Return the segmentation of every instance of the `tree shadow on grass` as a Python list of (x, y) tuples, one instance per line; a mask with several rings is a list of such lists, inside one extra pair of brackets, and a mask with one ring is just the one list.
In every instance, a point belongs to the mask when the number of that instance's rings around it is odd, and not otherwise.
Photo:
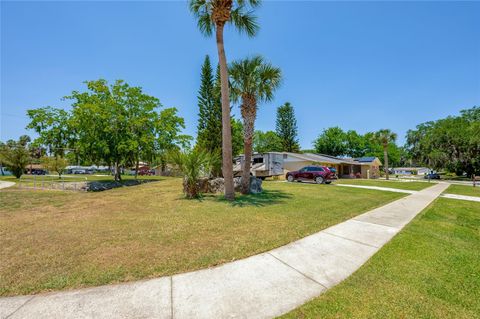
[(241, 195), (237, 195), (234, 201), (231, 202), (226, 200), (223, 196), (218, 199), (220, 201), (229, 204), (234, 207), (249, 207), (247, 206), (261, 207), (280, 203), (284, 202), (292, 197), (292, 194), (283, 191), (277, 190), (263, 190), (263, 192), (259, 194)]

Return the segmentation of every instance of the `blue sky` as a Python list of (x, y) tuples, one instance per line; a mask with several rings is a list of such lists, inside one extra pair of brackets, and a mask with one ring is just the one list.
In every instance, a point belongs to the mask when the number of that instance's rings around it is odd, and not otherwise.
[[(229, 29), (226, 34), (227, 59), (232, 60), (259, 53), (283, 70), (284, 80), (273, 102), (262, 105), (255, 126), (262, 130), (275, 129), (275, 108), (286, 101), (290, 101), (296, 110), (301, 146), (309, 149), (313, 140), (325, 128), (338, 125), (344, 129), (354, 129), (362, 133), (387, 127), (398, 133), (401, 144), (407, 130), (422, 122), (456, 114), (459, 110), (480, 104), (480, 2), (313, 2), (267, 1), (257, 12), (261, 26), (259, 35), (252, 40)], [(27, 109), (46, 106), (70, 107), (60, 99), (74, 90), (83, 90), (83, 81), (104, 78), (108, 80), (123, 79), (132, 85), (142, 86), (145, 92), (159, 98), (165, 107), (176, 106), (187, 122), (186, 134), (195, 135), (197, 112), (196, 98), (201, 64), (206, 54), (217, 60), (215, 41), (200, 34), (185, 2), (1, 2), (1, 81), (0, 140), (7, 140), (29, 132), (24, 129), (29, 120), (25, 115)], [(233, 111), (238, 116), (238, 106)]]

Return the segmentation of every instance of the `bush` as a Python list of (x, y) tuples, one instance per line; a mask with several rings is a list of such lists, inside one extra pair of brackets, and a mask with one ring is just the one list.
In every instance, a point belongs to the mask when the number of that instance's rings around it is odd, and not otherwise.
[(218, 163), (219, 159), (218, 155), (210, 154), (204, 151), (195, 149), (191, 151), (175, 151), (169, 154), (169, 161), (177, 167), (184, 177), (184, 188), (183, 190), (187, 198), (198, 198), (201, 194), (202, 188), (199, 182), (200, 179), (211, 176), (213, 167)]

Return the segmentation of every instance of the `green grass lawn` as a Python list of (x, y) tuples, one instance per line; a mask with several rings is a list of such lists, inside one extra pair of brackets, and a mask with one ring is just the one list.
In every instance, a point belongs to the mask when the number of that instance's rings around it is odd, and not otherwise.
[(444, 191), (444, 193), (471, 196), (476, 196), (480, 197), (480, 182), (476, 187), (464, 185), (457, 185), (453, 184), (448, 187), (449, 188)]
[(284, 318), (473, 318), (480, 318), (480, 203), (440, 198), (422, 213), (398, 235), (349, 278), (324, 294), (283, 317)]
[(404, 196), (403, 194), (360, 189), (335, 187), (331, 185), (316, 185), (264, 182), (265, 191), (262, 195), (240, 196), (234, 203), (227, 202), (220, 196), (209, 195), (200, 200), (186, 200), (181, 192), (181, 179), (163, 177), (161, 181), (96, 193), (52, 191), (11, 188), (0, 190), (0, 234), (2, 249), (0, 261), (0, 296), (12, 295), (97, 285), (167, 275), (211, 266), (256, 254), (285, 244), (308, 235)]
[(433, 185), (433, 183), (424, 182), (396, 181), (378, 180), (356, 179), (339, 179), (333, 183), (342, 184), (347, 184), (369, 186), (373, 186), (393, 188), (397, 189), (412, 190), (421, 190)]

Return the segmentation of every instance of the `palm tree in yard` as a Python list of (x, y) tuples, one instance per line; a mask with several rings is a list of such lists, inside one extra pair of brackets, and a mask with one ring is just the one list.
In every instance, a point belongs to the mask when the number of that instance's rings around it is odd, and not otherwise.
[(233, 62), (229, 67), (231, 86), (231, 93), (232, 97), (235, 102), (241, 101), (241, 114), (243, 119), (244, 133), (244, 159), (242, 171), (242, 194), (249, 194), (250, 172), (254, 131), (254, 124), (256, 117), (256, 111), (260, 102), (272, 101), (274, 91), (279, 87), (281, 80), (281, 70), (264, 61), (261, 56), (256, 56), (252, 58)]
[(386, 175), (386, 179), (388, 180), (389, 179), (388, 154), (388, 147), (389, 143), (395, 142), (396, 138), (397, 138), (397, 134), (388, 129), (382, 129), (374, 133), (374, 139), (377, 143), (382, 145), (384, 153), (384, 167)]
[(260, 4), (261, 0), (190, 0), (189, 5), (191, 11), (197, 20), (198, 27), (203, 34), (210, 36), (215, 31), (220, 70), (221, 84), (222, 116), (222, 169), (225, 186), (225, 198), (229, 200), (234, 200), (233, 168), (230, 107), (228, 80), (227, 60), (224, 48), (224, 28), (227, 23), (232, 24), (239, 32), (244, 32), (249, 36), (254, 36), (258, 30), (259, 27), (256, 21), (256, 17), (251, 14), (251, 10)]

